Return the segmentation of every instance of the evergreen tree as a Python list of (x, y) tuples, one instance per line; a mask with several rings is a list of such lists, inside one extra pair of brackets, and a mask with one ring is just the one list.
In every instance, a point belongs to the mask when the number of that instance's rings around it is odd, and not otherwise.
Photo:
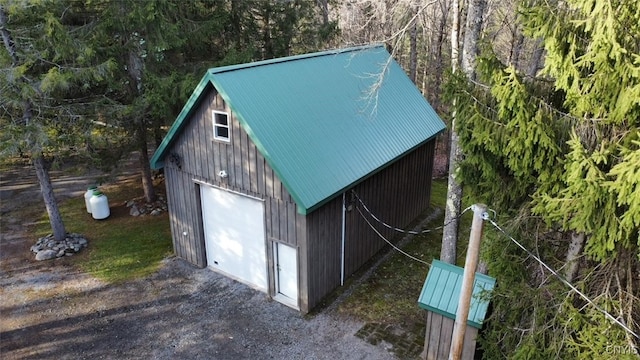
[[(459, 135), (466, 157), (462, 164), (463, 182), (475, 201), (484, 201), (500, 213), (513, 217), (511, 230), (557, 270), (564, 265), (561, 259), (567, 258), (569, 238), (583, 233), (585, 246), (575, 280), (591, 299), (596, 299), (595, 306), (576, 296), (563, 284), (554, 280), (500, 234), (488, 232), (487, 255), (491, 272), (501, 284), (493, 298), (495, 307), (483, 345), (486, 358), (504, 357), (515, 358), (612, 358), (611, 349), (628, 349), (627, 356), (632, 357), (640, 341), (637, 337), (640, 319), (640, 279), (632, 275), (640, 272), (640, 85), (640, 4), (631, 0), (607, 2), (576, 0), (559, 3), (533, 0), (522, 3), (523, 28), (528, 36), (543, 39), (546, 52), (545, 66), (541, 73), (530, 77), (502, 64), (489, 53), (481, 63), (480, 80), (487, 83), (487, 88), (458, 79), (452, 83), (458, 97)], [(620, 324), (611, 322), (601, 310), (613, 313)]]
[(95, 29), (93, 41), (101, 47), (100, 57), (113, 59), (117, 64), (117, 71), (112, 75), (106, 96), (113, 106), (103, 109), (103, 113), (108, 122), (124, 130), (128, 135), (121, 147), (138, 150), (143, 192), (147, 202), (154, 202), (156, 197), (153, 185), (148, 153), (151, 134), (157, 146), (163, 137), (162, 127), (172, 122), (204, 70), (224, 58), (229, 47), (228, 32), (230, 17), (224, 1), (180, 1), (172, 0), (139, 2), (135, 1), (117, 1), (106, 0), (86, 3), (88, 11), (101, 15)]
[(87, 3), (93, 13), (100, 13), (100, 20), (96, 28), (95, 42), (101, 44), (102, 56), (114, 59), (119, 69), (111, 80), (108, 96), (115, 106), (104, 110), (111, 122), (124, 129), (129, 134), (133, 147), (140, 155), (141, 177), (146, 200), (150, 202), (155, 200), (148, 155), (148, 131), (152, 131), (157, 145), (162, 137), (161, 127), (172, 122), (203, 72), (209, 67), (245, 62), (278, 56), (284, 56), (303, 49), (309, 38), (306, 32), (315, 29), (315, 7), (305, 2), (257, 1), (185, 1), (169, 0), (150, 2), (128, 2), (105, 0)]
[(92, 23), (82, 15), (82, 11), (75, 2), (59, 1), (51, 2), (18, 3), (0, 6), (0, 29), (5, 51), (0, 52), (0, 87), (2, 91), (1, 105), (3, 113), (0, 119), (3, 128), (0, 134), (0, 152), (4, 157), (19, 153), (29, 156), (35, 168), (54, 237), (58, 240), (64, 239), (66, 231), (58, 209), (48, 171), (53, 159), (62, 152), (82, 146), (89, 127), (87, 114), (91, 112), (94, 99), (90, 90), (104, 81), (113, 69), (113, 64), (108, 61), (99, 62), (93, 49), (87, 45)]

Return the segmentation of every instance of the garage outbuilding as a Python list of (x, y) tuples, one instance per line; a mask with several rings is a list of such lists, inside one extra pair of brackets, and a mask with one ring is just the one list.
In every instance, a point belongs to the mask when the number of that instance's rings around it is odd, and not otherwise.
[[(210, 69), (201, 80), (151, 160), (153, 169), (164, 168), (174, 249), (177, 256), (201, 267), (208, 267), (264, 292), (276, 300), (306, 313), (386, 245), (354, 209), (357, 197), (366, 202), (369, 209), (387, 222), (401, 226), (409, 224), (428, 208), (429, 203), (435, 136), (444, 130), (444, 124), (418, 90), (383, 46), (363, 46)], [(383, 235), (392, 236), (389, 229), (378, 229)]]

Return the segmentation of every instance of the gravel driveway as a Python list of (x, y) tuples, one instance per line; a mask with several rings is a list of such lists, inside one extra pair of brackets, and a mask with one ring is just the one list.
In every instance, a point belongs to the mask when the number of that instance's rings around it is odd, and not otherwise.
[[(35, 178), (29, 167), (20, 167), (13, 171), (3, 172), (0, 182), (1, 228), (0, 245), (0, 358), (5, 359), (333, 359), (394, 359), (390, 344), (382, 342), (375, 346), (354, 335), (364, 324), (338, 314), (332, 305), (316, 314), (303, 317), (296, 311), (268, 299), (264, 294), (206, 269), (198, 269), (177, 258), (166, 259), (161, 270), (148, 278), (117, 285), (107, 284), (78, 271), (65, 259), (35, 263), (29, 250), (34, 240), (27, 237), (22, 228), (30, 221), (19, 210), (24, 204), (40, 200)], [(53, 173), (52, 177), (60, 198), (82, 195), (89, 181), (81, 177), (71, 178)]]

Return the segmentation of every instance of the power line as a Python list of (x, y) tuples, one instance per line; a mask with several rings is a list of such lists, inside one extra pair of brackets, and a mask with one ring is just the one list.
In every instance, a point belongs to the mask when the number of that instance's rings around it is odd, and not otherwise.
[(417, 258), (405, 252), (401, 249), (385, 238), (369, 221), (364, 215), (361, 211), (359, 207), (356, 207), (356, 208), (358, 212), (364, 220), (369, 226), (377, 235), (394, 249), (399, 252), (408, 257), (414, 260), (427, 265), (428, 267), (431, 264), (423, 260)]
[(374, 215), (355, 191), (352, 191), (353, 194), (358, 201), (362, 206), (367, 213), (375, 220), (382, 225), (390, 229), (398, 232), (416, 235), (424, 234), (442, 229), (448, 225), (452, 222), (457, 220), (464, 214), (472, 208), (470, 206), (466, 208), (457, 216), (451, 219), (446, 223), (440, 226), (435, 227), (430, 229), (426, 229), (418, 232), (419, 231), (406, 230), (390, 225), (381, 220), (376, 216)]
[[(612, 321), (620, 326), (631, 335), (640, 340), (640, 336), (621, 321), (599, 306), (557, 272), (505, 231), (495, 221), (491, 219), (488, 213), (483, 213), (483, 219), (489, 222), (498, 230), (539, 263), (564, 284), (570, 288), (588, 303), (603, 314)], [(413, 235), (419, 235), (444, 228), (448, 223), (442, 225), (434, 228), (421, 231), (413, 231), (401, 229), (390, 225), (381, 220), (372, 213), (355, 191), (352, 192), (358, 201), (369, 215), (379, 223), (392, 230)], [(361, 211), (359, 206), (356, 206), (357, 211), (370, 228), (384, 241), (397, 251), (410, 258), (426, 265), (430, 267), (430, 263), (412, 256), (396, 246), (382, 235), (371, 223)], [(449, 222), (454, 221), (459, 218), (465, 213), (473, 207), (470, 206), (465, 209), (456, 217)], [(492, 212), (495, 216), (496, 212), (490, 208), (488, 211)]]
[(631, 335), (640, 340), (640, 336), (631, 330), (628, 326), (600, 307), (567, 280), (525, 247), (510, 235), (491, 219), (487, 215), (484, 218), (513, 242), (538, 262), (563, 283), (570, 288), (596, 309), (602, 313), (608, 318), (620, 326)]

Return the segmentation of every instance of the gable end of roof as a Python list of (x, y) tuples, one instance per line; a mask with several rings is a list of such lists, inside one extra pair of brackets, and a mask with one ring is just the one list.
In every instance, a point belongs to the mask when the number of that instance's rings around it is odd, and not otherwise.
[(177, 138), (182, 129), (186, 124), (192, 113), (197, 107), (203, 96), (208, 90), (212, 86), (210, 73), (206, 73), (198, 84), (185, 104), (176, 119), (151, 158), (150, 163), (152, 169), (159, 169), (164, 167), (164, 159), (170, 149), (172, 144)]

